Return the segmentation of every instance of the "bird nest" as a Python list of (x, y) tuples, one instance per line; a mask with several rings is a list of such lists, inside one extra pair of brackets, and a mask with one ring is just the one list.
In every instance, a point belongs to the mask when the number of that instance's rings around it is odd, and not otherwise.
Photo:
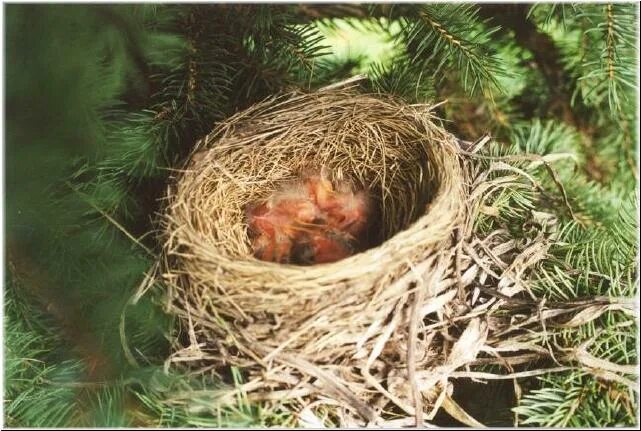
[[(169, 290), (168, 310), (180, 318), (182, 333), (176, 338), (171, 363), (187, 364), (193, 369), (222, 376), (231, 365), (242, 369), (246, 383), (217, 400), (233, 400), (233, 391), (246, 392), (251, 399), (281, 405), (284, 400), (296, 406), (300, 423), (321, 426), (324, 413), (345, 427), (370, 423), (400, 425), (428, 422), (441, 406), (464, 423), (479, 425), (452, 400), (452, 378), (467, 376), (460, 368), (475, 362), (482, 352), (511, 350), (503, 337), (494, 335), (509, 332), (520, 321), (512, 317), (488, 317), (500, 303), (524, 289), (523, 278), (529, 268), (544, 257), (549, 244), (543, 235), (520, 242), (501, 229), (486, 238), (476, 238), (471, 229), (480, 209), (488, 209), (487, 195), (514, 182), (514, 177), (491, 180), (469, 157), (475, 150), (463, 144), (441, 127), (428, 106), (411, 106), (388, 97), (360, 94), (352, 90), (331, 88), (308, 94), (291, 94), (266, 100), (228, 119), (198, 143), (188, 162), (170, 185), (161, 224), (165, 241), (161, 275)], [(324, 168), (339, 182), (342, 178), (368, 190), (378, 211), (380, 237), (373, 247), (336, 262), (306, 266), (265, 262), (253, 256), (245, 215), (248, 204), (264, 199), (308, 169)], [(523, 314), (521, 329), (536, 324), (531, 311)], [(515, 341), (526, 353), (528, 332)], [(511, 363), (495, 354), (483, 363)], [(489, 296), (473, 286), (491, 286), (497, 291)], [(542, 349), (532, 345), (534, 359)], [(531, 301), (530, 310), (536, 310), (539, 302)]]

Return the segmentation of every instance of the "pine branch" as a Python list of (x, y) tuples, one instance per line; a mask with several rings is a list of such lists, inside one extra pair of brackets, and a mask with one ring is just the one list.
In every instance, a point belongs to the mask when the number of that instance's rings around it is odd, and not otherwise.
[(558, 118), (580, 129), (580, 121), (571, 108), (568, 90), (570, 80), (564, 73), (560, 61), (560, 54), (558, 49), (551, 38), (545, 34), (538, 31), (533, 22), (527, 19), (529, 10), (527, 5), (510, 5), (506, 6), (486, 5), (480, 5), (480, 15), (500, 25), (502, 29), (513, 31), (515, 39), (519, 44), (531, 52), (547, 82), (548, 87), (554, 90), (554, 97), (548, 101), (548, 109)]
[(589, 107), (585, 106), (573, 96), (574, 81), (572, 77), (562, 66), (562, 53), (550, 36), (538, 30), (535, 24), (528, 19), (528, 5), (515, 5), (503, 7), (499, 7), (492, 5), (482, 5), (480, 9), (481, 15), (491, 19), (505, 29), (512, 30), (518, 43), (533, 53), (535, 59), (547, 81), (549, 89), (554, 89), (548, 102), (548, 111), (556, 117), (570, 124), (583, 134), (583, 150), (586, 157), (585, 172), (592, 178), (603, 181), (606, 177), (606, 173), (598, 161), (596, 151), (594, 147), (594, 120)]
[[(560, 172), (572, 203), (593, 221), (588, 225), (581, 225), (571, 220), (561, 220), (554, 234), (554, 243), (548, 252), (548, 257), (539, 264), (531, 276), (534, 282), (533, 292), (550, 306), (556, 301), (568, 301), (583, 297), (602, 296), (633, 298), (638, 294), (638, 223), (633, 215), (638, 207), (638, 201), (627, 199), (627, 193), (619, 196), (616, 187), (610, 190), (575, 175), (571, 166), (561, 167)], [(636, 398), (622, 395), (628, 393), (626, 385), (613, 380), (602, 380), (597, 369), (590, 374), (576, 372), (546, 376), (539, 380), (540, 388), (527, 391), (518, 407), (514, 409), (524, 424), (543, 426), (583, 426), (595, 424), (602, 426), (629, 426), (634, 423), (634, 415), (638, 402)], [(548, 343), (571, 352), (580, 344), (588, 343), (587, 352), (597, 361), (607, 361), (615, 366), (634, 366), (638, 360), (634, 352), (637, 336), (634, 326), (634, 317), (615, 311), (610, 311), (586, 324), (565, 329), (558, 329), (548, 326), (545, 334), (532, 334), (528, 342), (547, 348)], [(552, 155), (559, 151), (570, 151), (578, 146), (576, 133), (566, 126), (564, 130), (554, 123), (535, 123), (532, 128), (524, 126), (515, 139), (522, 150), (494, 148), (493, 155), (524, 151)], [(513, 186), (504, 198), (498, 197), (485, 203), (494, 207), (514, 209), (520, 204), (540, 211), (545, 207), (540, 194), (528, 194)], [(527, 233), (518, 229), (528, 217), (528, 212), (492, 211), (495, 222), (494, 228), (501, 226), (511, 231), (514, 238), (522, 237)], [(524, 163), (515, 165), (526, 171), (542, 184), (549, 183), (540, 172)], [(475, 227), (482, 231), (487, 228), (481, 223)], [(621, 208), (617, 208), (616, 202), (620, 202)], [(513, 297), (509, 301), (519, 301)]]
[[(529, 9), (526, 17), (535, 21), (540, 21), (547, 25), (549, 25), (555, 19), (560, 21), (564, 29), (568, 27), (567, 23), (573, 15), (576, 15), (577, 9), (577, 5), (564, 3), (559, 4), (545, 3), (540, 3), (536, 4), (532, 4)], [(540, 18), (535, 18), (540, 14), (544, 15)]]
[(587, 425), (603, 427), (634, 426), (634, 420), (635, 400), (630, 398), (630, 393), (619, 385), (610, 383), (603, 383), (584, 375), (565, 375), (554, 378), (543, 378), (541, 383), (546, 386), (540, 389), (536, 389), (524, 396), (519, 407), (514, 409), (515, 413), (526, 417), (522, 424), (549, 427), (582, 427)]
[(493, 90), (501, 90), (495, 75), (502, 73), (502, 65), (492, 52), (489, 43), (492, 34), (496, 32), (498, 28), (487, 28), (484, 22), (478, 18), (478, 8), (468, 5), (425, 5), (419, 10), (417, 19), (406, 17), (401, 20), (403, 24), (403, 34), (412, 60), (433, 68), (433, 76), (439, 76), (443, 67), (447, 66), (461, 76), (463, 88), (471, 94), (481, 91), (490, 96)]
[(394, 94), (410, 103), (426, 103), (435, 98), (434, 82), (431, 76), (424, 76), (423, 70), (418, 64), (410, 62), (405, 58), (398, 58), (391, 61), (387, 65), (379, 64), (373, 64), (369, 79), (369, 84), (374, 90), (384, 94)]
[(634, 6), (630, 5), (620, 5), (606, 4), (602, 6), (582, 6), (577, 18), (587, 21), (590, 26), (588, 33), (589, 38), (595, 45), (589, 53), (594, 52), (597, 47), (601, 50), (598, 58), (587, 58), (582, 65), (583, 72), (578, 81), (585, 80), (591, 83), (590, 88), (582, 94), (587, 103), (599, 104), (603, 100), (607, 98), (609, 108), (615, 118), (620, 115), (623, 104), (631, 100), (627, 97), (628, 92), (636, 92), (638, 88), (636, 76), (635, 63), (638, 57), (635, 47), (636, 34), (633, 30), (638, 24), (638, 19)]

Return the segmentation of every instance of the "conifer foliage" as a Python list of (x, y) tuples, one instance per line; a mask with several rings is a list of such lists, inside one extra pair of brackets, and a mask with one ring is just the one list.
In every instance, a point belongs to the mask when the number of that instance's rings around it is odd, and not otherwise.
[[(550, 195), (543, 202), (524, 189), (508, 190), (493, 200), (498, 215), (477, 220), (478, 231), (504, 226), (517, 235), (528, 235), (522, 223), (527, 212), (542, 210), (558, 212), (560, 241), (535, 272), (537, 294), (551, 301), (597, 296), (634, 297), (638, 294), (637, 101), (639, 8), (633, 3), (561, 4), (289, 5), (131, 5), (7, 5), (5, 9), (6, 107), (4, 336), (4, 422), (10, 426), (204, 426), (297, 425), (291, 405), (264, 406), (240, 394), (236, 402), (218, 408), (217, 387), (242, 383), (241, 371), (233, 369), (225, 381), (209, 376), (190, 376), (164, 369), (171, 338), (183, 336), (172, 318), (163, 314), (161, 290), (133, 297), (158, 252), (153, 221), (170, 174), (198, 140), (224, 118), (268, 96), (296, 88), (312, 90), (360, 72), (368, 74), (363, 90), (394, 94), (412, 103), (448, 101), (437, 108), (446, 128), (470, 142), (489, 132), (495, 138), (491, 150), (497, 155), (564, 153), (554, 164), (566, 195)], [(634, 424), (639, 396), (631, 388), (638, 375), (622, 381), (571, 370), (522, 381), (513, 414), (519, 424), (545, 426), (611, 426)], [(638, 363), (636, 318), (610, 312), (587, 324), (548, 333), (548, 342), (569, 348), (580, 344), (595, 358), (631, 368)], [(391, 53), (379, 59), (355, 51), (341, 58), (329, 39), (346, 24), (356, 38), (364, 27), (388, 39)], [(559, 190), (543, 165), (527, 170), (547, 191)], [(574, 214), (556, 211), (567, 198)], [(485, 422), (510, 426), (514, 419), (499, 423), (487, 416)]]

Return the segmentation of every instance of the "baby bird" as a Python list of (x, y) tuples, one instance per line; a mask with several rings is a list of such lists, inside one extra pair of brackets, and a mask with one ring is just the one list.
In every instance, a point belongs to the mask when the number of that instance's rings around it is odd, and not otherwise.
[(308, 227), (318, 216), (317, 206), (304, 195), (295, 190), (288, 190), (275, 195), (264, 203), (249, 208), (247, 216), (250, 235), (254, 237), (253, 246), (255, 256), (262, 260), (284, 263), (289, 263), (293, 243), (301, 232), (305, 231)]
[(328, 263), (338, 261), (354, 254), (355, 250), (352, 239), (338, 231), (328, 230), (324, 232), (313, 232), (310, 238), (310, 245), (313, 255), (313, 263)]
[(341, 184), (336, 188), (323, 174), (304, 176), (302, 180), (288, 185), (276, 192), (266, 202), (250, 206), (247, 211), (247, 219), (254, 255), (259, 259), (272, 262), (285, 263), (309, 264), (334, 262), (354, 254), (357, 250), (368, 221), (370, 204), (367, 194), (362, 191), (353, 193), (351, 185)]
[(354, 192), (347, 183), (340, 183), (336, 190), (333, 188), (331, 182), (321, 176), (312, 176), (307, 179), (306, 184), (314, 201), (322, 213), (324, 213), (326, 221), (330, 228), (347, 233), (356, 239), (363, 234), (367, 224), (370, 213), (371, 204), (365, 191)]

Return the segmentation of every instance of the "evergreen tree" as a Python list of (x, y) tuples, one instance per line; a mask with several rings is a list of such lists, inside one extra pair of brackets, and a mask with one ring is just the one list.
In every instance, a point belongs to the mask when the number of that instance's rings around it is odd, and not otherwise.
[[(296, 423), (287, 405), (267, 410), (242, 394), (234, 405), (216, 409), (218, 387), (240, 383), (239, 370), (233, 370), (228, 382), (164, 371), (170, 340), (178, 335), (175, 322), (162, 312), (162, 291), (154, 288), (141, 298), (133, 296), (159, 251), (152, 223), (171, 170), (188, 154), (196, 140), (228, 116), (268, 96), (296, 88), (312, 90), (358, 73), (369, 74), (363, 90), (395, 94), (410, 103), (448, 101), (437, 109), (447, 128), (461, 139), (473, 141), (488, 132), (495, 138), (494, 155), (571, 153), (574, 162), (553, 162), (574, 213), (560, 213), (559, 241), (535, 273), (536, 294), (551, 301), (597, 296), (638, 297), (638, 141), (637, 118), (639, 9), (635, 3), (600, 4), (540, 4), (308, 5), (7, 5), (5, 19), (6, 196), (4, 305), (5, 309), (5, 423), (10, 426), (210, 426), (291, 425)], [(633, 425), (639, 396), (624, 383), (574, 370), (521, 381), (523, 393), (515, 410), (520, 423), (544, 426), (600, 426)], [(638, 336), (634, 318), (609, 311), (586, 325), (551, 332), (549, 341), (568, 348), (584, 343), (590, 355), (621, 365), (636, 365)], [(521, 189), (504, 191), (492, 201), (500, 215), (477, 220), (479, 233), (503, 225), (512, 227), (513, 235), (528, 235), (522, 221), (529, 210), (556, 212), (565, 197), (558, 193), (545, 202)], [(548, 191), (558, 190), (544, 165), (522, 165)], [(364, 51), (340, 52), (336, 34), (366, 41)], [(378, 52), (372, 52), (372, 38), (380, 40)], [(486, 423), (512, 424), (485, 416)]]

